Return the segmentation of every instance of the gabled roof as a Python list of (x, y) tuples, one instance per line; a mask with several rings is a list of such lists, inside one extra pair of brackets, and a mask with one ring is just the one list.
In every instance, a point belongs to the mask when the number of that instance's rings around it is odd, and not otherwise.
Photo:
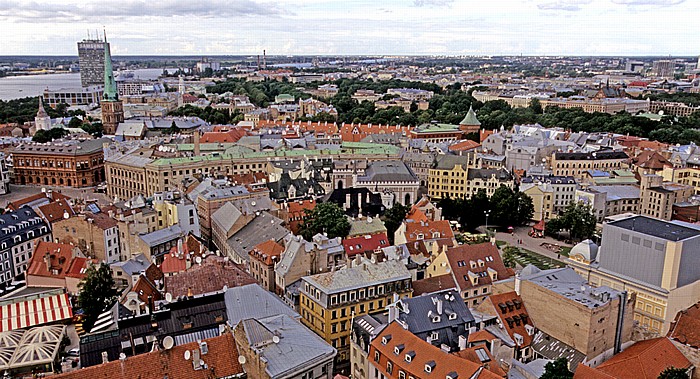
[(388, 240), (386, 233), (380, 233), (376, 234), (359, 236), (343, 239), (343, 246), (348, 257), (352, 257), (360, 253), (371, 252), (381, 248), (390, 246)]
[(38, 207), (38, 212), (43, 215), (44, 219), (49, 223), (53, 223), (64, 218), (64, 212), (71, 216), (75, 215), (75, 212), (70, 205), (67, 200), (59, 199), (54, 201), (47, 204), (42, 205)]
[(274, 240), (269, 240), (260, 243), (253, 248), (249, 253), (251, 257), (264, 263), (269, 266), (274, 264), (277, 260), (278, 262), (280, 254), (284, 251), (284, 247), (278, 243)]
[(228, 289), (224, 294), (229, 325), (234, 326), (243, 319), (259, 319), (282, 314), (287, 315), (295, 319), (299, 319), (300, 315), (287, 305), (278, 297), (264, 289), (256, 283)]
[(452, 239), (454, 238), (454, 234), (448, 220), (440, 220), (438, 221), (406, 222), (405, 221), (406, 229), (405, 236), (408, 243), (420, 240)]
[(453, 151), (467, 151), (475, 149), (480, 147), (482, 145), (472, 140), (463, 140), (449, 146), (448, 150)]
[(442, 290), (453, 288), (457, 288), (455, 284), (454, 279), (451, 274), (445, 274), (443, 275), (435, 276), (419, 280), (412, 281), (413, 295), (417, 296)]
[(451, 289), (409, 298), (402, 299), (398, 302), (400, 303), (398, 319), (402, 321), (412, 333), (417, 334), (439, 329), (450, 329), (469, 323), (474, 322), (474, 318), (457, 290)]
[(308, 282), (327, 294), (336, 293), (355, 288), (363, 287), (395, 281), (410, 279), (411, 275), (405, 265), (400, 261), (386, 261), (384, 262), (375, 263), (363, 262), (360, 266), (348, 267), (335, 271), (322, 273), (303, 277), (304, 281)]
[(236, 377), (244, 372), (238, 360), (239, 354), (232, 333), (226, 333), (220, 336), (204, 340), (207, 344), (208, 350), (207, 354), (200, 355), (200, 359), (205, 362), (207, 369), (195, 370), (191, 359), (186, 361), (183, 357), (186, 351), (199, 350), (199, 343), (193, 342), (175, 346), (169, 350), (164, 349), (129, 357), (125, 361), (115, 360), (110, 362), (57, 375), (52, 378), (59, 379), (130, 379), (134, 378), (145, 379), (207, 379), (211, 377)]
[(506, 330), (511, 339), (518, 344), (514, 334), (518, 334), (522, 337), (523, 343), (518, 346), (523, 347), (530, 346), (532, 340), (532, 336), (528, 334), (525, 325), (533, 325), (521, 298), (513, 291), (510, 292), (488, 296), (487, 300), (491, 303), (499, 318), (504, 330)]
[(210, 255), (199, 264), (195, 264), (186, 271), (174, 276), (165, 277), (165, 289), (174, 297), (187, 295), (189, 293), (196, 295), (222, 290), (224, 287), (231, 288), (256, 283), (255, 279), (251, 276), (240, 266), (226, 259)]
[(35, 248), (26, 275), (56, 278), (62, 279), (66, 276), (73, 261), (74, 249), (79, 253), (77, 247), (67, 244), (39, 241)]
[[(455, 280), (461, 291), (475, 287), (469, 277), (470, 272), (478, 277), (477, 282), (477, 286), (489, 284), (493, 282), (490, 274), (490, 270), (496, 271), (497, 276), (497, 280), (503, 280), (509, 278), (514, 275), (513, 271), (505, 267), (500, 255), (497, 247), (489, 242), (471, 245), (466, 244), (448, 249), (446, 255)], [(472, 262), (475, 264), (472, 268)]]
[[(691, 367), (692, 363), (682, 354), (668, 338), (663, 337), (637, 342), (622, 352), (614, 356), (593, 370), (608, 377), (599, 375), (600, 378), (630, 379), (654, 379), (658, 378), (660, 373), (666, 369), (672, 367), (684, 369)], [(580, 374), (577, 368), (575, 378), (587, 379), (594, 376), (585, 376), (589, 370), (583, 370), (584, 372)], [(583, 366), (579, 365), (579, 369)]]
[(700, 301), (690, 307), (679, 312), (678, 312), (668, 333), (668, 337), (685, 345), (693, 347), (696, 349), (700, 348)]

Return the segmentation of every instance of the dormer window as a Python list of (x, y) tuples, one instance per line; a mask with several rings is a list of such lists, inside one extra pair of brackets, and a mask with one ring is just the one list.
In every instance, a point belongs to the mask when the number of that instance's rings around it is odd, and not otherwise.
[(402, 344), (400, 344), (396, 346), (395, 345), (394, 352), (397, 356), (398, 355), (404, 350), (405, 346)]
[(455, 320), (457, 318), (457, 314), (455, 313), (449, 313), (448, 315), (448, 319), (451, 320)]
[(437, 331), (433, 331), (431, 334), (430, 338), (434, 341), (439, 339), (439, 333)]
[(439, 323), (441, 321), (441, 317), (438, 315), (436, 315), (432, 317), (432, 322), (435, 323)]
[(436, 365), (435, 361), (431, 360), (425, 364), (425, 368), (424, 369), (426, 373), (431, 373), (435, 367)]
[(452, 371), (446, 375), (446, 379), (456, 379), (458, 378), (458, 374), (454, 371)]
[(413, 351), (408, 351), (405, 356), (405, 361), (409, 363), (410, 363), (415, 356), (415, 352)]
[(391, 335), (387, 335), (383, 337), (382, 338), (382, 344), (385, 345), (391, 340)]

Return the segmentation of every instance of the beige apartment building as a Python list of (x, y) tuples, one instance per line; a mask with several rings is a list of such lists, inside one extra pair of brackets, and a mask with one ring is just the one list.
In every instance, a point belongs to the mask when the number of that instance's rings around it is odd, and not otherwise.
[(694, 193), (694, 187), (688, 185), (670, 182), (664, 182), (662, 176), (651, 174), (642, 174), (640, 182), (640, 214), (666, 220), (671, 220), (672, 216), (672, 209), (674, 204), (684, 202)]
[(694, 194), (700, 195), (700, 168), (696, 167), (677, 168), (669, 167), (664, 167), (664, 168), (661, 174), (665, 182), (672, 182), (694, 187)]
[(551, 161), (551, 168), (553, 176), (572, 176), (576, 179), (580, 180), (584, 178), (587, 171), (589, 170), (612, 171), (622, 168), (625, 161), (629, 158), (626, 153), (619, 151), (599, 151), (595, 152), (557, 152), (553, 153)]

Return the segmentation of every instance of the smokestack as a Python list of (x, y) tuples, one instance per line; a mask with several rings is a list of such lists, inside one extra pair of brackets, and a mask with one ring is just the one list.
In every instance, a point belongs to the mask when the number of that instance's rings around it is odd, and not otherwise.
[(458, 340), (459, 351), (465, 350), (467, 346), (467, 338), (463, 335), (459, 335)]
[(614, 343), (614, 354), (619, 354), (622, 350), (622, 335), (624, 318), (625, 310), (627, 299), (627, 291), (621, 291), (619, 298), (618, 317), (617, 321), (615, 338)]
[(263, 50), (263, 69), (266, 69), (266, 50)]

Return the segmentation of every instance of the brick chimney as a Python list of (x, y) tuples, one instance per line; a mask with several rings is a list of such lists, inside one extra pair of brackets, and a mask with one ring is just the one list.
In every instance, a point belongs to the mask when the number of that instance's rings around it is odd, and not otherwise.
[(200, 154), (200, 131), (198, 130), (197, 129), (194, 133), (193, 139), (194, 149), (194, 154), (195, 156), (199, 156)]

